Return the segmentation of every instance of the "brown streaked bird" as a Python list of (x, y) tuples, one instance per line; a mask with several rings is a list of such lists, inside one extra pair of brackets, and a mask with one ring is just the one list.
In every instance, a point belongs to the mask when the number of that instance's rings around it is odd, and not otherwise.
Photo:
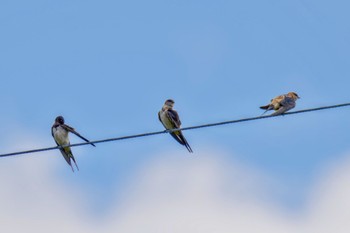
[(271, 101), (268, 105), (262, 106), (259, 108), (266, 110), (262, 115), (266, 113), (266, 112), (270, 110), (274, 110), (276, 111), (270, 115), (274, 115), (272, 116), (280, 115), (288, 111), (296, 106), (296, 100), (300, 98), (295, 92), (290, 92), (287, 94), (281, 95), (274, 98)]
[[(174, 105), (174, 101), (170, 99), (166, 100), (162, 108), (158, 113), (158, 116), (160, 121), (167, 130), (175, 129), (179, 129), (181, 126), (181, 122), (178, 113), (173, 109)], [(171, 136), (178, 142), (182, 145), (184, 145), (190, 153), (193, 153), (192, 149), (183, 135), (181, 131), (176, 131), (174, 132), (170, 132)]]
[[(58, 146), (70, 145), (69, 137), (68, 133), (70, 132), (76, 135), (82, 139), (87, 142), (91, 142), (90, 141), (82, 136), (77, 132), (76, 133), (75, 129), (65, 124), (65, 119), (61, 116), (57, 116), (59, 117), (56, 117), (55, 121), (52, 127), (51, 128), (51, 133), (55, 141)], [(70, 147), (62, 147), (64, 148), (60, 148), (60, 151), (63, 156), (68, 164), (71, 166), (73, 173), (74, 171), (73, 167), (71, 161), (72, 159), (78, 171), (79, 171), (76, 161), (73, 155)], [(93, 146), (96, 146), (92, 143), (89, 143)]]

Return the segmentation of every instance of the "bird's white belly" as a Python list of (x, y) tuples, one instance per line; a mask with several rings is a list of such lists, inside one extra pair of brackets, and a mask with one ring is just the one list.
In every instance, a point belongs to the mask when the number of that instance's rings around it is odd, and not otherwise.
[(166, 129), (173, 129), (173, 125), (172, 123), (167, 116), (165, 112), (162, 112), (160, 115), (161, 120), (163, 124)]
[(54, 132), (54, 137), (56, 141), (59, 145), (65, 145), (69, 144), (69, 142), (68, 131), (67, 131), (61, 127), (59, 125), (59, 128), (58, 126)]

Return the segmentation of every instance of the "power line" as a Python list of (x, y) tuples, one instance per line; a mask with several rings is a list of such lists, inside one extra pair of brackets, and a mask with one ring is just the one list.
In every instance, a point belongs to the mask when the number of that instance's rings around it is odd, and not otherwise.
[[(185, 127), (180, 129), (166, 130), (147, 133), (138, 134), (132, 135), (106, 139), (98, 140), (87, 142), (77, 143), (69, 145), (71, 147), (81, 146), (91, 144), (91, 143), (95, 144), (108, 142), (113, 141), (125, 140), (135, 138), (150, 136), (167, 133), (175, 132), (181, 130), (183, 131), (209, 127), (219, 126), (222, 125), (239, 123), (249, 121), (259, 120), (269, 118), (297, 114), (303, 113), (323, 110), (343, 107), (350, 106), (350, 103), (343, 103), (345, 104), (340, 104), (328, 106), (307, 109), (285, 113), (281, 115), (268, 115), (248, 118), (244, 118), (236, 120), (224, 121), (215, 123), (199, 125), (195, 126)], [(64, 148), (66, 146), (56, 146), (54, 147), (50, 147), (30, 150), (15, 152), (12, 153), (0, 154), (0, 157), (5, 157), (23, 154), (33, 153), (46, 151)]]

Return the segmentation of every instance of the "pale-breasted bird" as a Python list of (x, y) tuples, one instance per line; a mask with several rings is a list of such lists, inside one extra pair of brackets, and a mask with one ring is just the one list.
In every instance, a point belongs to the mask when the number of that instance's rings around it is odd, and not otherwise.
[[(71, 161), (72, 159), (75, 164), (78, 171), (79, 169), (75, 159), (73, 155), (70, 147), (67, 146), (71, 144), (70, 143), (68, 134), (69, 132), (73, 133), (82, 139), (87, 142), (91, 142), (90, 141), (82, 136), (77, 132), (76, 133), (75, 129), (65, 124), (64, 118), (61, 116), (57, 116), (59, 117), (56, 117), (55, 121), (51, 128), (51, 133), (55, 141), (58, 146), (64, 146), (66, 145), (67, 147), (60, 148), (61, 153), (65, 159), (67, 163), (71, 166), (73, 173), (74, 171), (73, 166), (72, 166)], [(93, 146), (96, 146), (92, 143), (89, 143)]]
[[(174, 101), (170, 99), (166, 100), (162, 108), (158, 113), (158, 116), (160, 121), (167, 130), (175, 129), (179, 129), (181, 125), (181, 122), (178, 113), (173, 109), (174, 105)], [(186, 147), (191, 154), (193, 152), (191, 148), (181, 131), (176, 131), (174, 132), (170, 132), (171, 136), (178, 142)]]
[(295, 107), (296, 105), (296, 100), (300, 98), (295, 92), (290, 92), (287, 94), (281, 95), (274, 98), (271, 101), (268, 105), (262, 106), (259, 108), (266, 110), (263, 114), (270, 110), (275, 110), (275, 112), (270, 115), (278, 115), (282, 114)]

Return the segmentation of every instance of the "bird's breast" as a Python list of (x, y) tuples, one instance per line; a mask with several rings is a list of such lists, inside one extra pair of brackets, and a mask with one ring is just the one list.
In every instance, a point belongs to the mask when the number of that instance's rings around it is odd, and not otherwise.
[(173, 129), (174, 127), (171, 121), (168, 117), (165, 111), (164, 111), (160, 113), (160, 117), (163, 124), (166, 129)]
[(54, 127), (53, 135), (54, 133), (54, 137), (56, 141), (59, 145), (65, 145), (69, 144), (69, 142), (68, 131), (67, 131), (61, 127), (59, 126), (55, 128)]

